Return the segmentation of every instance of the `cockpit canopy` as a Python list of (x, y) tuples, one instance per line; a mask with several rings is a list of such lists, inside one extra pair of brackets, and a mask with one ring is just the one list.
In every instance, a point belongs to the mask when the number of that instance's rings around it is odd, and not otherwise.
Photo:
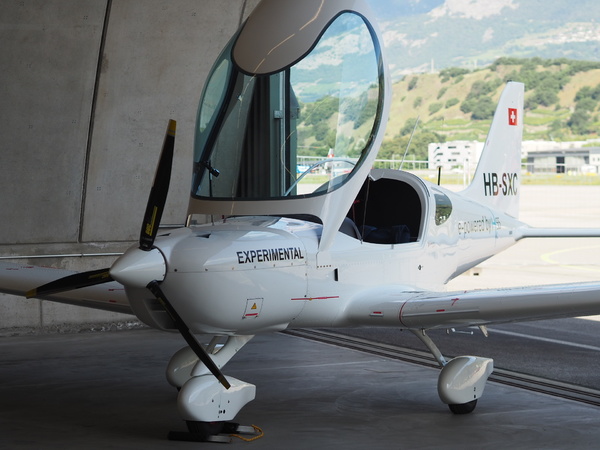
[[(340, 11), (327, 21), (326, 26), (313, 32), (312, 41), (305, 41), (306, 48), (300, 57), (264, 74), (265, 58), (258, 58), (257, 68), (240, 67), (238, 59), (244, 59), (247, 49), (236, 59), (242, 37), (246, 46), (248, 41), (243, 28), (230, 42), (215, 64), (206, 84), (198, 112), (194, 154), (193, 198), (217, 200), (262, 200), (275, 199), (288, 200), (323, 195), (344, 185), (362, 165), (373, 144), (374, 137), (381, 120), (383, 104), (383, 71), (379, 43), (369, 22), (356, 11)], [(289, 34), (292, 39), (298, 30), (290, 29)], [(273, 42), (273, 50), (285, 43)], [(242, 61), (246, 66), (255, 62)], [(299, 23), (296, 28), (308, 25)]]
[(371, 12), (364, 0), (262, 0), (218, 58), (206, 83), (198, 111), (194, 155), (194, 172), (188, 214), (188, 224), (207, 217), (250, 215), (301, 216), (323, 223), (320, 245), (322, 249), (331, 244), (350, 206), (368, 175), (384, 135), (390, 100), (389, 78), (380, 45), (381, 38), (372, 20)]

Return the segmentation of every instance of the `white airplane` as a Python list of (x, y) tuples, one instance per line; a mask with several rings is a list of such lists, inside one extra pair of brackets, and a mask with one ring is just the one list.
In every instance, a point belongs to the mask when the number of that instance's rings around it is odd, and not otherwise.
[[(392, 92), (380, 36), (366, 3), (360, 0), (263, 0), (221, 53), (210, 74), (200, 102), (195, 141), (194, 175), (186, 227), (156, 236), (169, 185), (176, 123), (170, 122), (138, 243), (126, 252), (109, 268), (79, 273), (7, 263), (0, 265), (0, 290), (7, 293), (133, 314), (149, 326), (162, 330), (179, 330), (189, 345), (174, 355), (168, 366), (168, 382), (179, 388), (178, 407), (191, 432), (204, 438), (219, 432), (255, 395), (255, 386), (221, 373), (223, 366), (256, 334), (302, 327), (394, 327), (412, 331), (430, 350), (441, 367), (438, 384), (439, 397), (457, 415), (472, 412), (494, 367), (491, 359), (466, 355), (447, 361), (426, 333), (431, 328), (454, 328), (600, 313), (600, 283), (453, 292), (444, 292), (446, 282), (526, 237), (600, 237), (600, 230), (531, 228), (518, 220), (521, 145), (524, 89), (521, 83), (509, 82), (503, 90), (473, 182), (459, 194), (400, 170), (371, 170), (385, 132)], [(323, 141), (316, 135), (324, 128), (329, 134), (329, 156), (298, 173), (298, 157), (305, 148)], [(195, 334), (216, 336), (208, 345), (199, 344)], [(326, 173), (317, 184), (309, 182), (314, 171)]]

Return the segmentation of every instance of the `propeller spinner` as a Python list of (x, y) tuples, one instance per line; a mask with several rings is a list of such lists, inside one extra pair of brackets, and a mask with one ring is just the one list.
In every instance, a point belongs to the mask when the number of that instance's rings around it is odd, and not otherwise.
[(169, 189), (175, 141), (176, 124), (175, 120), (170, 120), (167, 129), (159, 162), (149, 197), (140, 234), (139, 247), (129, 249), (109, 268), (79, 273), (56, 280), (26, 292), (26, 298), (46, 296), (57, 293), (96, 285), (113, 281), (117, 281), (126, 286), (135, 287), (147, 287), (157, 299), (173, 320), (179, 331), (198, 357), (226, 389), (230, 389), (230, 384), (204, 348), (197, 341), (188, 327), (164, 294), (160, 286), (166, 274), (166, 263), (162, 254), (154, 245)]

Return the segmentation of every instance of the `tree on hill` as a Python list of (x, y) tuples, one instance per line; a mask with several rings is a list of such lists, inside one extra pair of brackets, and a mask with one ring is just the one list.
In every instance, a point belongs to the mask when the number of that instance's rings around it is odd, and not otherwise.
[(493, 101), (488, 97), (480, 97), (482, 98), (467, 100), (461, 104), (460, 109), (463, 113), (467, 114), (471, 114), (471, 118), (474, 120), (485, 120), (489, 119), (493, 116), (494, 110), (492, 109), (490, 113), (490, 107), (493, 107)]
[(591, 99), (596, 101), (600, 100), (600, 84), (593, 88), (590, 86), (585, 86), (580, 89), (576, 94), (574, 100), (578, 103), (585, 99)]
[(451, 67), (441, 70), (439, 74), (443, 84), (451, 79), (455, 79), (461, 77), (471, 72), (470, 70), (462, 68)]
[(591, 119), (590, 115), (587, 111), (579, 109), (575, 111), (567, 122), (567, 126), (571, 129), (573, 133), (581, 135), (586, 134), (590, 131)]
[(501, 80), (496, 78), (488, 82), (479, 80), (474, 82), (468, 95), (467, 96), (465, 101), (461, 104), (460, 109), (463, 113), (468, 114), (470, 113), (473, 120), (490, 120), (493, 116), (496, 107), (495, 103), (489, 95), (497, 90), (498, 87), (502, 84)]
[(600, 96), (600, 84), (595, 87), (587, 86), (582, 87), (576, 94), (574, 100), (576, 101), (575, 110), (567, 122), (566, 125), (571, 129), (572, 133), (580, 135), (588, 134), (594, 131), (592, 127), (592, 118), (591, 114), (596, 110)]

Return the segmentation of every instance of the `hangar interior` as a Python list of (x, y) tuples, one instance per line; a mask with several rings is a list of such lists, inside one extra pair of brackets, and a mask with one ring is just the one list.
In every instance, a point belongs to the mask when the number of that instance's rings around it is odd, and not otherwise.
[[(192, 169), (192, 145), (197, 104), (211, 65), (233, 33), (257, 4), (259, 0), (228, 0), (224, 9), (222, 0), (31, 0), (9, 2), (3, 5), (0, 54), (0, 91), (3, 99), (2, 106), (0, 166), (0, 209), (4, 212), (0, 225), (0, 258), (24, 263), (82, 271), (107, 266), (138, 238), (143, 215), (168, 121), (174, 118), (178, 123), (172, 181), (162, 224), (182, 224), (185, 219)], [(0, 294), (0, 330), (58, 328), (84, 324), (117, 322), (130, 318), (111, 313)]]

